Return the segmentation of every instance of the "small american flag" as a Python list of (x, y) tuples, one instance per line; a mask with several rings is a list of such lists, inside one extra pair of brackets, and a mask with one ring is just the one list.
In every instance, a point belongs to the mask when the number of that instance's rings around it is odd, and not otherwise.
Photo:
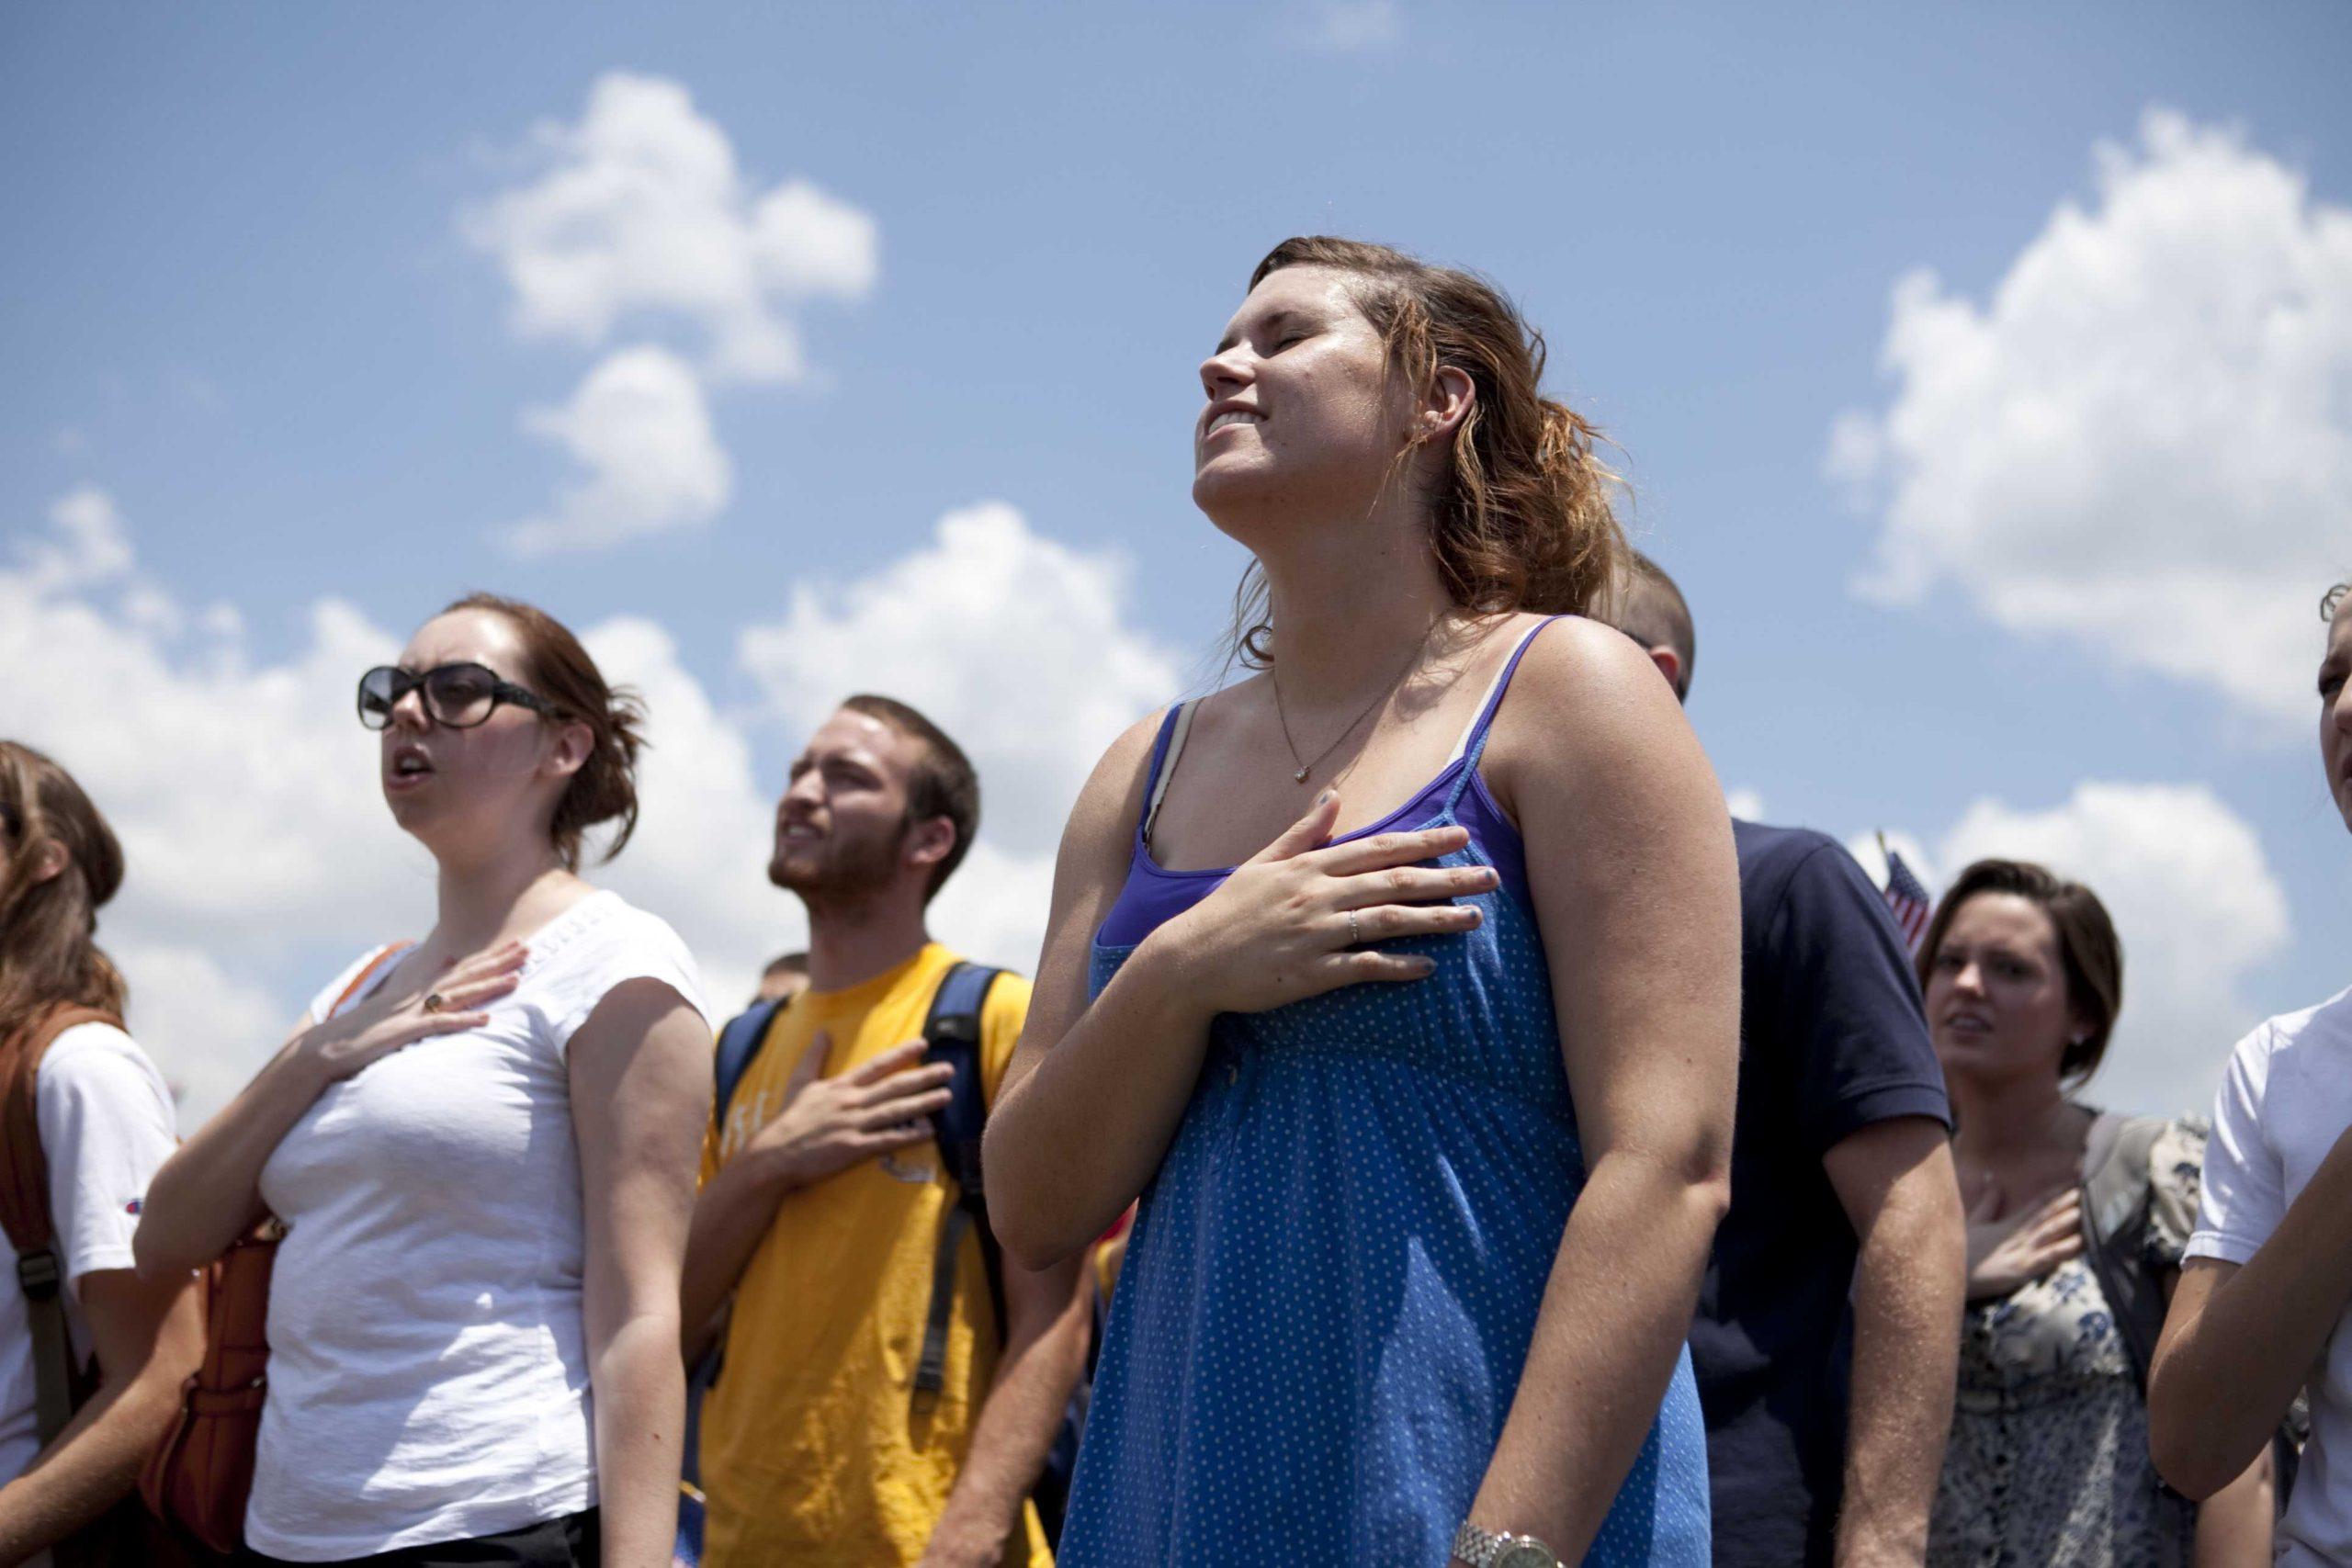
[(1933, 902), (1931, 895), (1894, 849), (1886, 848), (1885, 852), (1888, 872), (1883, 896), (1898, 927), (1902, 931), (1908, 948), (1915, 955), (1929, 922)]

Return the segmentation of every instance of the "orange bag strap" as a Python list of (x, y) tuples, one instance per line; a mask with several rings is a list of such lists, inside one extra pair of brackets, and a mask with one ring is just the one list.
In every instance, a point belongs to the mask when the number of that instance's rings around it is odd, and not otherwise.
[[(415, 943), (408, 942), (397, 942), (379, 948), (365, 963), (327, 1010), (325, 1018), (332, 1018), (351, 1002), (387, 964), (413, 948)], [(324, 1022), (324, 1017), (315, 1021)]]
[(33, 1345), (37, 1438), (45, 1446), (65, 1427), (73, 1413), (74, 1364), (62, 1293), (64, 1284), (51, 1209), (47, 1165), (39, 1136), (37, 1079), (40, 1063), (56, 1039), (69, 1029), (95, 1021), (122, 1027), (119, 1016), (96, 1008), (69, 1005), (53, 1008), (0, 1048), (0, 1224), (15, 1250), (17, 1280), (23, 1293)]

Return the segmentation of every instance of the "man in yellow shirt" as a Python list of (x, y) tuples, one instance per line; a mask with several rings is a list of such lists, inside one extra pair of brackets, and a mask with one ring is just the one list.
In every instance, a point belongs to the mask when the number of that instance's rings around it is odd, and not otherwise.
[[(723, 1332), (723, 1365), (700, 1413), (700, 1478), (707, 1500), (703, 1562), (713, 1566), (1049, 1565), (1051, 1558), (1029, 1496), (1085, 1360), (1090, 1323), (1080, 1258), (1039, 1273), (1002, 1260), (1001, 1325), (976, 1229), (955, 1243), (951, 1304), (936, 1377), (917, 1377), (933, 1313), (935, 1261), (958, 1194), (930, 1120), (947, 1107), (950, 1068), (923, 1061), (922, 1030), (956, 955), (928, 939), (924, 908), (967, 852), (978, 817), (978, 783), (961, 750), (918, 712), (888, 697), (853, 696), (808, 740), (778, 808), (771, 880), (802, 897), (809, 917), (809, 988), (780, 1010), (707, 1140), (683, 1282), (688, 1358)], [(991, 1103), (1026, 1015), (1029, 982), (1003, 974), (987, 993), (977, 1055), (982, 1096)]]

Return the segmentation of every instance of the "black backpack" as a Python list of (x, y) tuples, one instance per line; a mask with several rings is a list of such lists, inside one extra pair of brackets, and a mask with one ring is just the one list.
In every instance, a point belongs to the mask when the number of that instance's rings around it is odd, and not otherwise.
[[(929, 1061), (951, 1066), (950, 1103), (933, 1118), (935, 1143), (956, 1193), (944, 1217), (935, 1252), (929, 1313), (911, 1395), (918, 1409), (929, 1408), (943, 1390), (946, 1348), (955, 1296), (955, 1265), (966, 1229), (976, 1231), (984, 1261), (1000, 1345), (1005, 1330), (1001, 1250), (988, 1222), (980, 1149), (987, 1114), (981, 1079), (982, 1017), (988, 994), (1001, 970), (959, 961), (941, 981), (922, 1029)], [(1093, 1354), (1091, 1349), (1087, 1371), (1076, 1388), (1032, 1495), (1050, 1543), (1057, 1543), (1091, 1393)], [(717, 1047), (715, 1123), (723, 1127), (729, 1102), (785, 1002), (759, 1002), (725, 1026)], [(718, 1352), (714, 1348), (695, 1370), (690, 1403), (719, 1375)]]

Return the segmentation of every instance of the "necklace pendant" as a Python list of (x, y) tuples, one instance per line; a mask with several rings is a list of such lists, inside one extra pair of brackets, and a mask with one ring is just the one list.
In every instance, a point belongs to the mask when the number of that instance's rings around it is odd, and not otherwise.
[(1301, 767), (1294, 774), (1295, 781), (1304, 783), (1306, 779), (1310, 769), (1306, 767)]

